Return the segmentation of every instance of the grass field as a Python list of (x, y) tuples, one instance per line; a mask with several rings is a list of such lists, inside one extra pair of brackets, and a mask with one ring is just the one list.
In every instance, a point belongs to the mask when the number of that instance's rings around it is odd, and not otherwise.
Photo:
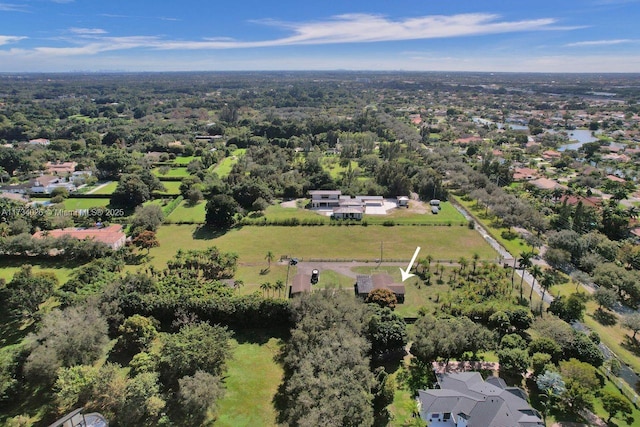
[(117, 187), (118, 183), (117, 181), (113, 181), (101, 188), (97, 189), (97, 190), (92, 192), (91, 194), (106, 195), (110, 195), (114, 192)]
[(174, 163), (178, 165), (186, 165), (192, 161), (194, 160), (198, 160), (201, 158), (198, 156), (186, 156), (184, 157), (177, 157), (174, 159)]
[(171, 167), (165, 174), (161, 173), (161, 168), (155, 168), (151, 171), (155, 176), (162, 177), (186, 177), (190, 175), (189, 171), (184, 167)]
[(246, 149), (238, 149), (233, 152), (231, 156), (225, 158), (218, 163), (214, 168), (214, 172), (216, 172), (219, 177), (223, 178), (229, 175), (234, 164), (237, 163), (239, 157), (245, 154)]
[(105, 207), (109, 206), (110, 202), (110, 198), (100, 198), (96, 199), (66, 199), (64, 202), (64, 209), (68, 210), (72, 210), (87, 209), (97, 207)]
[(75, 269), (83, 263), (67, 263), (56, 260), (39, 260), (35, 259), (32, 261), (26, 262), (22, 259), (18, 260), (10, 260), (4, 259), (0, 261), (0, 279), (3, 279), (8, 282), (12, 279), (14, 274), (19, 271), (21, 266), (27, 263), (33, 265), (33, 272), (40, 272), (42, 271), (54, 273), (58, 279), (60, 284), (65, 283), (69, 278)]
[(189, 205), (187, 200), (185, 200), (168, 216), (167, 220), (174, 222), (182, 222), (204, 223), (206, 211), (205, 212), (206, 202), (202, 201), (194, 206)]
[[(322, 165), (325, 171), (327, 171), (333, 179), (341, 178), (343, 172), (347, 171), (349, 167), (344, 167), (340, 165), (340, 158), (336, 156), (327, 156), (322, 159)], [(358, 166), (358, 162), (352, 160), (351, 163), (352, 170), (355, 170)]]
[(179, 189), (181, 182), (177, 181), (164, 181), (162, 183), (165, 188), (165, 191), (159, 191), (158, 193), (165, 195), (174, 195), (176, 196), (180, 194), (180, 190)]
[(216, 246), (222, 250), (239, 254), (239, 264), (252, 264), (263, 265), (265, 255), (269, 250), (278, 258), (282, 255), (289, 255), (304, 259), (315, 258), (328, 259), (377, 259), (380, 255), (380, 242), (384, 244), (384, 258), (389, 259), (410, 259), (417, 245), (422, 247), (421, 257), (430, 254), (436, 258), (446, 260), (456, 260), (463, 255), (469, 258), (477, 252), (481, 259), (492, 260), (497, 255), (478, 233), (465, 227), (415, 227), (411, 226), (393, 227), (372, 226), (368, 227), (359, 226), (343, 227), (327, 226), (305, 227), (259, 227), (251, 226), (231, 230), (221, 235), (216, 235), (206, 228), (200, 229), (195, 225), (162, 225), (158, 231), (159, 247), (152, 249), (150, 253), (154, 265), (160, 268), (164, 267), (169, 259), (173, 257), (178, 248), (189, 249), (199, 249)]
[(281, 339), (264, 335), (259, 332), (238, 332), (234, 341), (234, 347), (232, 359), (227, 363), (228, 369), (224, 381), (226, 390), (225, 395), (218, 403), (217, 419), (215, 425), (220, 426), (238, 427), (249, 426), (271, 426), (276, 425), (276, 414), (272, 402), (273, 398), (282, 379), (282, 369), (274, 360), (281, 347)]

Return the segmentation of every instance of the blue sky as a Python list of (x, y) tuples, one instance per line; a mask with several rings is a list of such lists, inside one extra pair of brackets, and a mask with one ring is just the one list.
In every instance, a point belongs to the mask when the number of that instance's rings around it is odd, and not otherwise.
[(276, 70), (383, 70), (569, 72), (640, 72), (640, 0), (322, 0), (165, 1), (161, 0), (0, 0), (0, 72), (99, 71)]

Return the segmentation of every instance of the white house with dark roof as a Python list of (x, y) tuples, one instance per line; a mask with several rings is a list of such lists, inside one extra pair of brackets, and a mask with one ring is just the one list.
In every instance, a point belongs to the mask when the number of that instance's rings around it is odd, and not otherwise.
[(545, 427), (540, 414), (528, 404), (526, 392), (517, 387), (508, 387), (502, 379), (497, 377), (489, 377), (485, 382), (479, 372), (452, 373), (436, 374), (439, 389), (419, 390), (417, 399), (420, 416), (432, 427)]

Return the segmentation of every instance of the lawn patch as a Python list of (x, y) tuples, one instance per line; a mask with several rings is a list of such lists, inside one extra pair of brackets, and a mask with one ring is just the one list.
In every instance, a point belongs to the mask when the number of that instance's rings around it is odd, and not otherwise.
[(282, 379), (282, 369), (274, 360), (280, 350), (282, 343), (280, 338), (267, 336), (266, 332), (254, 331), (253, 335), (258, 335), (258, 340), (244, 332), (237, 333), (234, 342), (233, 356), (227, 363), (228, 369), (224, 379), (225, 389), (225, 395), (218, 403), (218, 415), (215, 425), (235, 427), (263, 425), (276, 425), (276, 413), (272, 403), (273, 398)]

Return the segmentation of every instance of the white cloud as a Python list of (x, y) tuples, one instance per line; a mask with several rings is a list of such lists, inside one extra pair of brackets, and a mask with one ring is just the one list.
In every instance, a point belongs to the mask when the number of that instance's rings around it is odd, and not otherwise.
[(579, 47), (600, 46), (614, 45), (632, 43), (637, 43), (639, 40), (629, 39), (615, 39), (611, 40), (598, 40), (586, 41), (570, 43), (565, 45), (567, 47)]
[(400, 20), (391, 20), (383, 16), (366, 14), (350, 14), (336, 16), (324, 21), (291, 23), (269, 20), (253, 21), (259, 23), (293, 31), (293, 35), (278, 39), (258, 41), (181, 41), (167, 42), (159, 48), (164, 49), (221, 49), (267, 47), (276, 46), (376, 42), (444, 38), (542, 30), (575, 29), (579, 27), (555, 27), (556, 19), (547, 18), (517, 21), (500, 21), (500, 15), (476, 13), (478, 14), (438, 15), (417, 17)]
[(19, 41), (27, 38), (28, 37), (18, 36), (8, 36), (0, 35), (0, 45), (4, 45), (18, 42)]
[[(409, 18), (401, 20), (391, 20), (383, 16), (366, 14), (351, 14), (336, 16), (324, 21), (293, 23), (286, 23), (267, 20), (260, 23), (292, 31), (292, 35), (283, 38), (257, 41), (242, 41), (224, 37), (206, 38), (198, 40), (168, 40), (150, 36), (136, 36), (115, 38), (101, 36), (107, 32), (100, 29), (71, 28), (71, 31), (84, 37), (67, 41), (76, 46), (60, 47), (43, 46), (34, 49), (42, 54), (55, 55), (67, 55), (96, 54), (100, 52), (138, 48), (165, 50), (201, 50), (255, 48), (279, 46), (377, 42), (456, 37), (515, 32), (566, 29), (572, 29), (578, 27), (555, 27), (556, 20), (551, 18), (516, 21), (502, 21), (498, 15), (490, 14), (463, 14), (447, 16), (438, 15)], [(84, 41), (86, 46), (78, 46)]]
[(28, 12), (28, 5), (18, 4), (0, 3), (0, 11), (11, 12)]
[(69, 32), (76, 34), (87, 35), (91, 35), (106, 34), (107, 32), (108, 31), (102, 29), (96, 28), (76, 28), (74, 27), (69, 29)]

